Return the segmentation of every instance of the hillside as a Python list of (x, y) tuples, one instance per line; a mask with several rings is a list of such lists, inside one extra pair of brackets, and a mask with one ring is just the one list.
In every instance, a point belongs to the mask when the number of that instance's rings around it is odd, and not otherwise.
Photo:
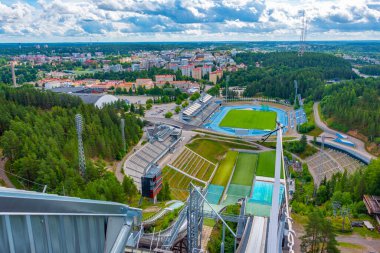
[[(49, 192), (78, 196), (119, 201), (123, 201), (122, 189), (115, 176), (105, 171), (102, 159), (112, 161), (124, 154), (120, 130), (120, 113), (126, 120), (125, 128), (127, 148), (129, 149), (138, 142), (141, 135), (142, 122), (132, 114), (126, 112), (111, 105), (100, 110), (91, 105), (85, 105), (77, 98), (67, 95), (39, 91), (29, 88), (12, 89), (0, 86), (0, 146), (3, 150), (4, 155), (10, 159), (7, 165), (8, 170), (15, 175), (27, 179), (17, 182), (24, 188), (41, 191), (41, 185), (47, 185)], [(84, 125), (83, 137), (87, 168), (85, 178), (81, 177), (78, 171), (78, 155), (75, 119), (77, 113), (83, 114)]]

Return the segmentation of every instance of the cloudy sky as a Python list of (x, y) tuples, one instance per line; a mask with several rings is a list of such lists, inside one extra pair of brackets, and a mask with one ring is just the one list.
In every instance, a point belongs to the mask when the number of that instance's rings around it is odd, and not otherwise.
[(302, 10), (305, 10), (307, 22), (307, 40), (362, 40), (373, 39), (380, 40), (380, 0), (369, 1), (363, 0), (256, 0), (0, 0), (0, 42), (52, 42), (101, 41), (215, 41), (238, 40), (299, 40)]

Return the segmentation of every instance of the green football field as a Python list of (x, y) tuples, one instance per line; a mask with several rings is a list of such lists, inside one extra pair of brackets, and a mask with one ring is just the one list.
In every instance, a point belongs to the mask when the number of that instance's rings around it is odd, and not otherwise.
[(231, 183), (234, 184), (244, 185), (251, 186), (255, 172), (257, 163), (258, 155), (249, 153), (239, 153), (237, 162), (233, 177)]
[(240, 128), (245, 129), (258, 129), (262, 130), (269, 129), (275, 129), (277, 116), (276, 112), (268, 111), (243, 110), (242, 110), (230, 110), (225, 116), (220, 123), (219, 126), (222, 127)]

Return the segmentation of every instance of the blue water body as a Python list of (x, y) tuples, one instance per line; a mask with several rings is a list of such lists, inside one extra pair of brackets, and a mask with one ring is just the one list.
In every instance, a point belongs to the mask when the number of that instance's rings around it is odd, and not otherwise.
[(212, 204), (218, 204), (221, 197), (223, 193), (224, 189), (224, 187), (223, 186), (210, 184), (208, 187), (206, 197), (207, 201)]
[[(252, 197), (249, 200), (249, 202), (259, 203), (260, 204), (267, 205), (271, 205), (272, 201), (273, 187), (273, 183), (269, 182), (259, 181), (254, 182), (253, 191)], [(279, 200), (281, 204), (284, 194), (284, 187), (281, 183), (280, 188), (280, 193)]]
[[(239, 136), (256, 136), (263, 135), (271, 131), (271, 129), (266, 130), (254, 129), (248, 129), (244, 130), (236, 128), (222, 127), (219, 126), (220, 123), (226, 115), (230, 110), (235, 110), (250, 109), (260, 111), (263, 109), (262, 106), (252, 105), (243, 105), (239, 106), (223, 106), (211, 116), (208, 122), (203, 125), (205, 128), (209, 129), (226, 134), (234, 135)], [(266, 110), (276, 112), (277, 116), (277, 120), (283, 125), (285, 125), (284, 132), (286, 132), (288, 124), (288, 120), (287, 113), (283, 110), (277, 108), (269, 107), (265, 107)]]

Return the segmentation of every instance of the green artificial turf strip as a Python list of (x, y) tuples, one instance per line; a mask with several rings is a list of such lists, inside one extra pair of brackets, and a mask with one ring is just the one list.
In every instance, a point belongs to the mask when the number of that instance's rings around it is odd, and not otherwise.
[(219, 185), (226, 187), (228, 183), (231, 174), (236, 160), (238, 155), (238, 152), (234, 151), (228, 151), (226, 156), (225, 158), (220, 164), (218, 168), (212, 181), (212, 184)]
[(222, 120), (219, 125), (221, 127), (227, 127), (247, 129), (258, 129), (262, 130), (267, 129), (274, 129), (275, 127), (277, 115), (276, 112), (268, 111), (243, 110), (230, 110), (225, 116)]
[(259, 154), (258, 166), (256, 172), (256, 176), (274, 177), (275, 161), (275, 151), (269, 151), (267, 152), (263, 152)]
[(231, 182), (233, 184), (237, 184), (251, 186), (255, 172), (257, 163), (258, 155), (249, 153), (239, 153), (239, 154), (235, 170)]
[[(259, 157), (258, 164), (256, 172), (256, 176), (261, 176), (274, 178), (275, 166), (276, 152), (274, 151), (270, 151), (266, 152), (263, 152), (259, 154)], [(283, 172), (281, 169), (281, 178), (284, 178)]]

